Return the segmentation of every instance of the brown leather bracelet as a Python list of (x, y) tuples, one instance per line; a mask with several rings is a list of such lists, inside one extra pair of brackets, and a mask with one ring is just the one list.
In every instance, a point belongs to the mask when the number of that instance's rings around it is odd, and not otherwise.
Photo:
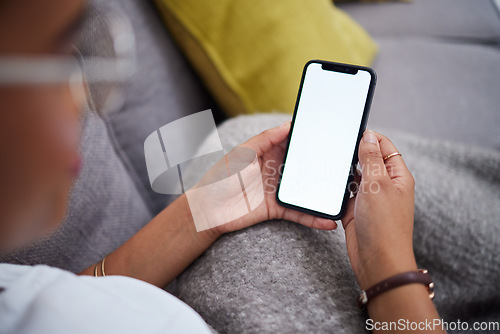
[(375, 297), (385, 292), (398, 287), (409, 284), (417, 283), (426, 285), (429, 293), (429, 298), (432, 299), (434, 298), (434, 284), (428, 272), (428, 270), (424, 269), (419, 269), (418, 271), (414, 271), (406, 272), (390, 277), (376, 284), (368, 289), (361, 292), (357, 300), (358, 304), (358, 307), (362, 309), (366, 307), (369, 301)]

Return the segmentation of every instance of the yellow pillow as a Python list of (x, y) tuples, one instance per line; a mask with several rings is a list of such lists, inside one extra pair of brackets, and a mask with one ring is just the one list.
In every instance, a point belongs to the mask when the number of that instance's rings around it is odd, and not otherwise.
[(183, 51), (227, 115), (232, 116), (246, 113), (278, 111), (292, 112), (293, 110), (302, 70), (306, 62), (311, 59), (320, 59), (364, 65), (369, 65), (377, 53), (377, 46), (365, 31), (345, 13), (335, 7), (330, 0), (289, 0), (285, 1), (263, 0), (155, 0), (168, 28)]

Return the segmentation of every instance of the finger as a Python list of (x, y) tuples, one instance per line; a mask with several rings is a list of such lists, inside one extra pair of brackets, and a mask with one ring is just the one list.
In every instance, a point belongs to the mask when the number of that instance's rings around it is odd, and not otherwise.
[(286, 220), (295, 222), (308, 227), (320, 230), (333, 230), (338, 227), (336, 222), (330, 219), (324, 218), (319, 217), (299, 211), (286, 208), (283, 214), (283, 219)]
[(355, 202), (356, 198), (354, 197), (353, 197), (348, 200), (348, 202), (346, 212), (344, 216), (341, 220), (344, 230), (346, 229), (350, 222), (354, 220), (354, 214)]
[(363, 181), (371, 182), (372, 181), (376, 181), (383, 177), (387, 177), (386, 168), (383, 159), (379, 139), (376, 135), (376, 133), (370, 130), (366, 130), (363, 135), (362, 140), (360, 141), (358, 154), (359, 160), (361, 167), (362, 177)]
[(282, 143), (288, 136), (290, 129), (291, 121), (287, 121), (281, 125), (267, 130), (252, 138), (239, 146), (250, 148), (257, 152), (259, 156), (268, 151), (273, 147)]
[[(411, 174), (406, 165), (402, 156), (400, 155), (396, 155), (384, 161), (386, 168), (390, 178), (393, 179), (401, 177), (409, 177)], [(399, 152), (395, 145), (394, 145), (390, 139), (385, 136), (374, 131), (372, 131), (378, 139), (381, 152), (383, 157), (386, 157), (393, 153)]]

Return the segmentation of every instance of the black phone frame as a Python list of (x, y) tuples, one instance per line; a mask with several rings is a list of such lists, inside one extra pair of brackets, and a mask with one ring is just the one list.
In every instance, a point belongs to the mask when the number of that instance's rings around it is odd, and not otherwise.
[[(371, 106), (377, 79), (377, 74), (372, 68), (361, 66), (314, 59), (307, 62), (304, 67), (298, 92), (297, 98), (294, 109), (290, 131), (288, 135), (287, 143), (285, 153), (283, 160), (282, 168), (280, 168), (279, 179), (275, 195), (276, 201), (281, 206), (324, 218), (335, 220), (341, 219), (345, 214), (347, 207), (347, 203), (350, 197), (349, 184), (353, 181), (357, 163), (358, 163), (358, 147), (366, 127)], [(300, 100), (306, 73), (309, 65), (315, 63), (322, 64), (322, 69), (332, 71), (351, 74), (355, 74), (360, 70), (368, 72), (371, 76), (370, 83), (360, 126), (358, 133), (356, 144), (351, 163), (350, 172), (346, 183), (344, 195), (340, 211), (337, 215), (332, 215), (317, 211), (298, 206), (283, 202), (279, 198), (279, 192), (283, 171), (285, 166), (285, 162), (287, 157), (292, 133)]]

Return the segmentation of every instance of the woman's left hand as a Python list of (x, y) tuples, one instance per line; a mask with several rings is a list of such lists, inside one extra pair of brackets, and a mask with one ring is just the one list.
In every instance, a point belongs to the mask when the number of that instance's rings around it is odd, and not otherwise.
[[(310, 215), (299, 211), (286, 208), (279, 205), (276, 200), (276, 192), (285, 151), (291, 122), (289, 121), (279, 126), (265, 131), (238, 146), (238, 148), (248, 148), (256, 152), (261, 174), (264, 193), (264, 197), (261, 203), (253, 210), (241, 217), (212, 228), (221, 234), (241, 229), (255, 224), (261, 222), (273, 219), (282, 219), (296, 222), (309, 227), (322, 230), (332, 230), (338, 227), (335, 221)], [(225, 202), (215, 206), (214, 210), (231, 210), (233, 197), (237, 196), (229, 191)]]

